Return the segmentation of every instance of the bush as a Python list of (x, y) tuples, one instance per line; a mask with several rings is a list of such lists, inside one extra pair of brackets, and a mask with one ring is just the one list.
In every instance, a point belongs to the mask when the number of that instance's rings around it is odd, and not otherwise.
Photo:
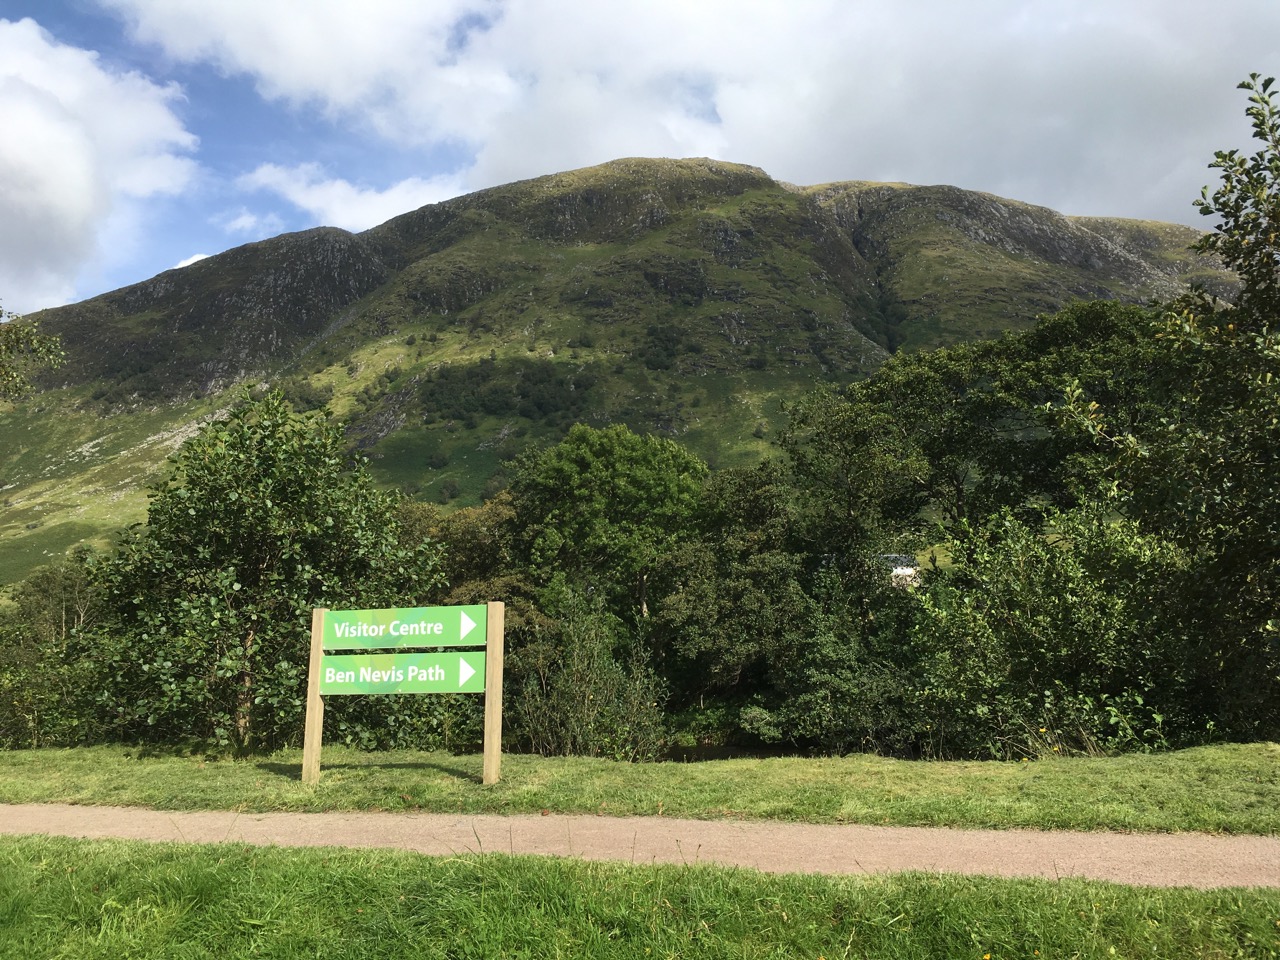
[(867, 563), (853, 577), (839, 577), (829, 570), (819, 574), (810, 600), (792, 610), (799, 629), (790, 630), (773, 654), (768, 684), (740, 714), (741, 728), (766, 743), (785, 743), (826, 753), (842, 754), (855, 751), (902, 753), (912, 750), (920, 720), (909, 699), (913, 678), (899, 661), (899, 632), (908, 621), (915, 600), (909, 594), (893, 586), (880, 565)]
[(1140, 749), (1165, 745), (1168, 734), (1195, 740), (1195, 719), (1187, 710), (1183, 649), (1170, 627), (1183, 562), (1179, 553), (1156, 539), (1141, 535), (1130, 522), (1109, 519), (1093, 508), (1053, 515), (1047, 532), (1003, 512), (965, 531), (955, 546), (957, 563), (949, 571), (930, 573), (918, 593), (919, 613), (910, 634), (910, 652), (918, 685), (914, 693), (924, 720), (923, 750), (932, 755), (1012, 758), (1040, 752), (1047, 743), (1061, 751)]
[(82, 551), (69, 558), (36, 571), (14, 588), (11, 602), (0, 617), (0, 748), (67, 746), (93, 739), (95, 731), (90, 721), (93, 681), (87, 664), (68, 656), (68, 646), (75, 632), (90, 625), (98, 615), (99, 599), (90, 577), (91, 553)]
[(275, 392), (206, 427), (173, 456), (173, 475), (153, 491), (146, 527), (134, 532), (102, 566), (104, 617), (97, 628), (76, 640), (77, 654), (93, 665), (102, 719), (115, 737), (160, 742), (194, 741), (243, 749), (273, 748), (301, 739), (312, 607), (355, 608), (422, 604), (441, 581), (435, 547), (402, 545), (392, 498), (375, 490), (362, 464), (348, 464), (340, 431), (316, 417), (295, 415)]
[(481, 749), (483, 738), (483, 698), (471, 695), (408, 695), (333, 697), (326, 702), (324, 742), (345, 744), (367, 750), (399, 749), (472, 751)]
[(663, 752), (666, 740), (663, 685), (636, 649), (629, 652), (621, 642), (622, 624), (599, 601), (568, 588), (559, 580), (548, 592), (547, 610), (558, 620), (557, 626), (512, 654), (511, 677), (516, 693), (513, 714), (516, 735), (529, 749), (538, 754), (598, 756), (623, 761), (654, 760)]

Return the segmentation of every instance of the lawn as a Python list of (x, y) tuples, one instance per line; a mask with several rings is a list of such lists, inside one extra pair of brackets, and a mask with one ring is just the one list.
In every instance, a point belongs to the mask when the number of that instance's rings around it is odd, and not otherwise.
[(499, 784), (481, 785), (481, 756), (423, 752), (366, 753), (339, 747), (324, 748), (320, 785), (312, 787), (300, 783), (300, 750), (244, 759), (220, 759), (177, 752), (115, 747), (0, 752), (0, 803), (53, 802), (143, 806), (161, 809), (231, 809), (247, 811), (409, 810), (476, 813), (555, 812), (960, 827), (1270, 834), (1280, 833), (1280, 744), (1216, 745), (1175, 752), (1104, 757), (1050, 758), (1022, 763), (901, 761), (878, 757), (733, 759), (695, 763), (628, 764), (596, 759), (505, 755)]
[(964, 958), (1275, 957), (1280, 949), (1280, 890), (1156, 890), (1077, 880), (1016, 880), (909, 873), (885, 877), (776, 876), (700, 865), (648, 867), (496, 855), (431, 858), (400, 852), (184, 845), (46, 838), (0, 838), (0, 958), (342, 958), (649, 957)]

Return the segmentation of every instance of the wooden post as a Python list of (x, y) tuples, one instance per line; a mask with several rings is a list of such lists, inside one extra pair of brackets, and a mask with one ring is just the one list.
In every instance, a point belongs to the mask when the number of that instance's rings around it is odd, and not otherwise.
[(484, 717), (483, 784), (495, 784), (500, 778), (503, 681), (504, 629), (505, 605), (501, 602), (488, 602), (487, 607), (485, 699)]
[(324, 618), (327, 608), (314, 608), (309, 662), (302, 767), (302, 782), (315, 786), (319, 781), (323, 718), (323, 701), (319, 693), (321, 670)]

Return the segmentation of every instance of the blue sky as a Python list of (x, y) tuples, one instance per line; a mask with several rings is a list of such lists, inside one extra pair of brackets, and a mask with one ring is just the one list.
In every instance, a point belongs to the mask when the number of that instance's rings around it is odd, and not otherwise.
[(954, 184), (1078, 213), (1200, 223), (1190, 203), (1214, 176), (1206, 167), (1216, 148), (1251, 148), (1237, 82), (1251, 71), (1280, 74), (1280, 3), (1269, 0), (1222, 0), (1216, 5), (1180, 0), (966, 0), (360, 0), (0, 0), (0, 306), (20, 313), (83, 299), (246, 242), (325, 223), (359, 231), (413, 208), (475, 189), (627, 156), (708, 156), (760, 166), (779, 180), (805, 184), (854, 179)]

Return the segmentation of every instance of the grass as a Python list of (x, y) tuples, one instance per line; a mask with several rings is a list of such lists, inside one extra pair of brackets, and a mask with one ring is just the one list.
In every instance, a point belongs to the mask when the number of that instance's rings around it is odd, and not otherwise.
[(1078, 880), (1042, 881), (914, 874), (844, 878), (762, 875), (753, 871), (697, 866), (634, 866), (507, 856), (428, 857), (388, 851), (288, 850), (225, 845), (206, 847), (42, 838), (3, 838), (0, 846), (0, 958), (405, 957), (666, 957), (955, 958), (1274, 957), (1280, 949), (1280, 890), (1153, 890)]
[[(0, 959), (11, 957), (762, 957), (958, 958), (1269, 957), (1280, 955), (1280, 890), (1154, 889), (1072, 879), (1053, 881), (912, 873), (865, 877), (779, 876), (705, 865), (645, 866), (495, 855), (431, 858), (405, 852), (184, 845), (36, 837), (0, 837)], [(115, 747), (0, 752), (0, 802), (131, 804), (167, 809), (318, 810), (426, 810), (461, 813), (550, 811), (835, 822), (1170, 831), (1280, 832), (1280, 745), (1256, 744), (1207, 747), (1165, 754), (1046, 759), (1027, 763), (911, 762), (864, 756), (826, 759), (781, 758), (633, 765), (581, 758), (504, 757), (502, 782), (481, 786), (479, 756), (404, 751), (376, 754), (326, 747), (320, 786), (301, 785), (298, 751), (237, 760)]]
[(78, 407), (74, 392), (44, 395), (26, 405), (0, 410), (0, 584), (14, 583), (79, 543), (108, 544), (119, 529), (146, 516), (146, 485), (163, 475), (165, 459), (193, 429), (189, 424), (214, 412), (216, 404), (208, 401), (108, 415)]
[(629, 764), (585, 758), (504, 757), (501, 783), (482, 786), (480, 756), (421, 752), (365, 753), (338, 747), (324, 748), (320, 785), (311, 789), (300, 782), (300, 750), (240, 761), (111, 747), (0, 752), (0, 802), (135, 805), (164, 809), (232, 809), (249, 811), (404, 810), (475, 813), (559, 812), (929, 826), (1174, 832), (1191, 831), (1270, 835), (1280, 832), (1280, 744), (1217, 745), (1163, 754), (1043, 759), (1026, 763), (897, 761), (878, 757), (734, 759), (696, 763)]

